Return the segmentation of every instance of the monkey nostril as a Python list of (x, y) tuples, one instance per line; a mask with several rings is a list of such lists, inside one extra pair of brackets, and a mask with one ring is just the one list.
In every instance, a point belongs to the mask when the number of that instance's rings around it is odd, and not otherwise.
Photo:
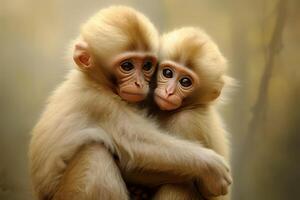
[(143, 85), (141, 83), (137, 82), (135, 82), (135, 84), (136, 86), (141, 88)]
[(168, 97), (170, 96), (174, 93), (166, 88), (165, 91), (167, 97)]

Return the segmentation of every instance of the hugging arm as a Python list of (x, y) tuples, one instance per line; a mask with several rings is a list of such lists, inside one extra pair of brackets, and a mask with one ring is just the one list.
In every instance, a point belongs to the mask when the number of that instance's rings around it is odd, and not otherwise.
[[(145, 184), (156, 185), (168, 182), (177, 182), (179, 177), (183, 180), (191, 180), (198, 179), (202, 180), (204, 188), (212, 193), (218, 193), (223, 190), (223, 186), (227, 188), (231, 181), (231, 179), (228, 167), (222, 156), (218, 155), (212, 150), (205, 148), (199, 144), (179, 139), (169, 135), (156, 127), (156, 125), (149, 120), (130, 110), (119, 110), (122, 111), (114, 114), (113, 119), (118, 119), (119, 123), (112, 125), (115, 127), (111, 131), (112, 136), (118, 149), (119, 163), (122, 172), (130, 181), (144, 182)], [(151, 176), (142, 176), (150, 172)]]

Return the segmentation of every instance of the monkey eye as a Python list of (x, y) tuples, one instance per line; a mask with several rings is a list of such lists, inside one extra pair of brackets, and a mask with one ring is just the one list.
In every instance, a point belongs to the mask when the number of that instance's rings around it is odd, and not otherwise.
[(163, 69), (163, 73), (162, 71), (164, 77), (168, 78), (172, 78), (173, 76), (173, 72), (169, 69)]
[(133, 63), (129, 61), (126, 61), (121, 64), (121, 68), (125, 71), (131, 71), (134, 67)]
[(179, 81), (182, 86), (184, 87), (188, 87), (192, 85), (192, 82), (190, 78), (185, 77), (181, 79), (179, 80), (181, 81)]
[(152, 62), (148, 60), (148, 61), (145, 62), (143, 66), (143, 70), (148, 71), (152, 68)]

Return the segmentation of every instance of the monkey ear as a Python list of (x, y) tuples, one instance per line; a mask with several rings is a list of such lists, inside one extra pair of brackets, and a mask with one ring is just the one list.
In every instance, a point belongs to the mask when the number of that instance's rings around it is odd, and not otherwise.
[(221, 92), (221, 89), (214, 89), (211, 94), (210, 97), (210, 101), (212, 101), (216, 99), (220, 96)]
[(224, 84), (223, 80), (218, 84), (214, 86), (215, 87), (209, 89), (206, 94), (206, 95), (203, 96), (203, 101), (208, 102), (210, 102), (216, 100), (221, 94), (221, 92), (223, 88)]
[(79, 68), (84, 70), (88, 69), (92, 67), (92, 59), (90, 53), (88, 51), (88, 45), (85, 41), (81, 40), (77, 42), (76, 41), (73, 54), (73, 58), (75, 62), (78, 66)]
[(214, 88), (213, 88), (210, 96), (211, 100), (212, 101), (216, 99), (220, 96), (224, 86), (229, 81), (227, 76), (224, 75), (220, 77), (219, 81), (216, 81), (216, 84)]

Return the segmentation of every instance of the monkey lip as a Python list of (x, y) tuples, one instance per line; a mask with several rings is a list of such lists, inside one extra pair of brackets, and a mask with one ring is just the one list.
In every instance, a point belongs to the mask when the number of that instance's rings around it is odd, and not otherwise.
[(122, 93), (126, 95), (137, 96), (146, 96), (142, 93), (138, 93), (128, 92), (122, 91)]
[(173, 107), (177, 107), (177, 105), (163, 97), (159, 96), (161, 95), (155, 94), (155, 97), (158, 98), (159, 101), (162, 101), (172, 106)]
[(138, 93), (130, 92), (122, 91), (120, 94), (121, 97), (125, 100), (131, 102), (137, 102), (141, 101), (145, 99), (146, 95), (142, 93)]

